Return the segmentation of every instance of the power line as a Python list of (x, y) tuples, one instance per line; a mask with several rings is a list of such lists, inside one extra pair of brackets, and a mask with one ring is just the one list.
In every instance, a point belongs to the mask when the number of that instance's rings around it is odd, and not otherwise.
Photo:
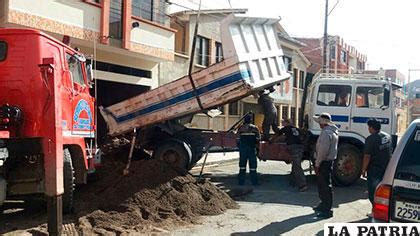
[(337, 0), (335, 4), (329, 12), (328, 15), (329, 16), (338, 4), (340, 1), (341, 0)]

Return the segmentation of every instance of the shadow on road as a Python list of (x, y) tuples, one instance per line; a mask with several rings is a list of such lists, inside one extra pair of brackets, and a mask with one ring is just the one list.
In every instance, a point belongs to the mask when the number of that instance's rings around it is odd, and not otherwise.
[[(315, 175), (306, 175), (309, 188), (309, 190), (305, 192), (299, 192), (296, 187), (290, 185), (290, 175), (286, 174), (260, 174), (259, 178), (260, 184), (259, 186), (251, 186), (248, 178), (248, 185), (242, 186), (237, 185), (237, 174), (231, 174), (212, 172), (211, 174), (206, 176), (219, 187), (228, 191), (247, 188), (252, 188), (252, 193), (234, 198), (235, 200), (240, 201), (264, 203), (272, 203), (305, 206), (315, 206), (318, 202), (318, 194)], [(345, 187), (333, 187), (334, 196), (333, 207), (337, 207), (341, 204), (355, 201), (361, 199), (367, 199), (366, 186), (366, 180), (360, 178), (355, 184)]]
[(288, 232), (292, 230), (297, 227), (301, 226), (305, 224), (311, 223), (321, 220), (317, 218), (316, 218), (315, 214), (310, 214), (308, 215), (303, 215), (287, 219), (283, 221), (279, 222), (273, 222), (256, 231), (248, 232), (239, 232), (231, 234), (232, 236), (253, 235), (280, 235)]

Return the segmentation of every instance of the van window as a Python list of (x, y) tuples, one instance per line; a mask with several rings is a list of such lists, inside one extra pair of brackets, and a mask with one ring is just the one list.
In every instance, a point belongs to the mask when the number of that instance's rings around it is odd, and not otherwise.
[(0, 41), (0, 61), (4, 61), (6, 59), (7, 51), (7, 43), (3, 41)]
[(420, 129), (418, 126), (417, 129), (411, 136), (405, 147), (401, 157), (400, 158), (396, 171), (395, 177), (398, 179), (420, 182), (420, 157), (418, 153), (420, 149)]
[(385, 104), (384, 93), (385, 91), (383, 87), (358, 87), (356, 91), (356, 105), (357, 107), (370, 108), (381, 108), (386, 105)]
[(350, 105), (351, 95), (351, 86), (345, 85), (320, 85), (318, 91), (317, 101), (317, 105), (324, 106), (332, 106), (347, 107)]
[(82, 85), (86, 84), (85, 83), (83, 76), (82, 65), (80, 61), (75, 57), (69, 54), (66, 54), (66, 58), (68, 65), (68, 67), (72, 75), (72, 78), (73, 82)]

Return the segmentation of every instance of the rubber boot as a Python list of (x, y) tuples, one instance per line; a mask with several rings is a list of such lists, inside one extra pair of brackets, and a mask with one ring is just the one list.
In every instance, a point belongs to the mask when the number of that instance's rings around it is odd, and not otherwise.
[(258, 179), (258, 175), (256, 171), (250, 171), (250, 177), (252, 185), (259, 185)]
[(238, 175), (238, 185), (243, 185), (245, 184), (246, 170), (240, 170), (239, 174)]

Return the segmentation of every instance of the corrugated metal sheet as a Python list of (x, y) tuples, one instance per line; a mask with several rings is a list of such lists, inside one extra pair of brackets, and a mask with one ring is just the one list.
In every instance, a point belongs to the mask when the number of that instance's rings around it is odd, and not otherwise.
[(247, 17), (240, 15), (230, 15), (222, 21), (222, 38), (223, 50), (225, 58), (234, 57), (238, 62), (241, 70), (250, 72), (249, 80), (245, 81), (254, 89), (260, 89), (274, 83), (285, 80), (288, 76), (283, 60), (283, 52), (277, 37), (276, 24), (278, 24), (278, 19)]

